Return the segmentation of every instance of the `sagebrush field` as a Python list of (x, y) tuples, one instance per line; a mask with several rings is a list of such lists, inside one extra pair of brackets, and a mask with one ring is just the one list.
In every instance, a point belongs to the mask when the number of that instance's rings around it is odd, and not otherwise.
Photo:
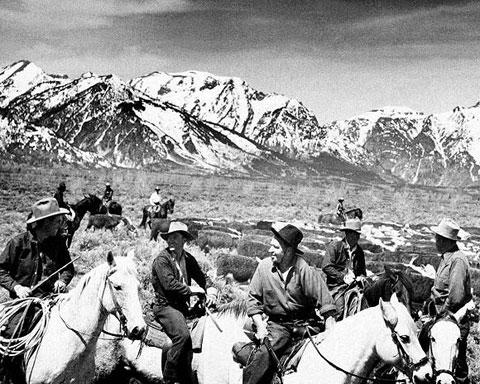
[[(148, 199), (155, 186), (160, 186), (162, 197), (175, 199), (175, 211), (171, 218), (176, 219), (197, 218), (207, 220), (255, 224), (260, 221), (286, 221), (299, 220), (305, 222), (316, 223), (320, 214), (333, 212), (338, 198), (343, 196), (347, 208), (360, 207), (364, 213), (364, 221), (373, 223), (422, 224), (429, 226), (438, 223), (441, 218), (448, 216), (456, 219), (463, 228), (480, 228), (480, 216), (476, 213), (478, 189), (433, 188), (374, 183), (368, 181), (352, 183), (342, 177), (332, 177), (323, 179), (305, 178), (285, 178), (257, 179), (201, 174), (186, 171), (152, 172), (117, 169), (101, 169), (91, 170), (54, 166), (47, 168), (36, 168), (25, 166), (4, 166), (0, 171), (0, 242), (2, 249), (10, 237), (24, 231), (27, 214), (32, 203), (43, 197), (52, 196), (61, 180), (67, 184), (65, 200), (73, 204), (83, 198), (84, 194), (91, 193), (102, 197), (106, 181), (111, 184), (114, 191), (113, 199), (123, 205), (123, 214), (137, 226), (140, 222), (142, 207), (148, 204)], [(71, 249), (72, 256), (82, 256), (75, 266), (79, 276), (104, 260), (109, 249), (119, 256), (134, 247), (138, 261), (145, 311), (149, 311), (149, 302), (152, 296), (150, 281), (150, 268), (154, 255), (160, 251), (164, 245), (163, 239), (157, 242), (149, 241), (149, 230), (137, 229), (137, 235), (130, 234), (123, 225), (114, 231), (85, 231), (86, 217), (74, 237)], [(222, 253), (223, 249), (211, 249), (208, 253), (195, 244), (190, 244), (187, 249), (196, 256), (205, 270), (214, 269), (217, 255)], [(470, 365), (474, 382), (480, 379), (480, 367), (477, 362), (480, 352), (477, 344), (478, 336), (475, 325), (472, 329), (470, 348)], [(217, 282), (222, 289), (223, 301), (243, 292), (242, 287), (236, 283), (228, 284), (220, 278)], [(0, 288), (0, 299), (7, 299), (4, 289)]]

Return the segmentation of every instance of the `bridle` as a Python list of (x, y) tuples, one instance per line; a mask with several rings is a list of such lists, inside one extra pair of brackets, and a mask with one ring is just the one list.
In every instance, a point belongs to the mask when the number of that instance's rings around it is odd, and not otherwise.
[[(395, 330), (395, 326), (385, 321), (386, 326), (391, 332), (392, 339), (397, 348), (398, 352), (404, 363), (404, 368), (409, 378), (409, 380), (413, 382), (413, 372), (428, 362), (428, 357), (426, 356), (417, 362), (415, 364), (406, 351), (401, 342), (400, 337)], [(382, 383), (407, 383), (407, 379), (400, 379), (374, 378), (355, 374), (344, 369), (332, 362), (323, 355), (318, 348), (310, 332), (309, 327), (306, 330), (309, 339), (319, 356), (335, 369), (349, 376), (355, 377), (367, 381)]]
[[(447, 369), (442, 369), (436, 370), (436, 360), (433, 354), (432, 345), (430, 341), (431, 339), (431, 329), (439, 319), (430, 326), (428, 333), (429, 345), (429, 353), (430, 359), (432, 363), (432, 366), (434, 377), (438, 377), (442, 373), (452, 376), (454, 379), (454, 373), (457, 361), (458, 349), (459, 340), (457, 340), (456, 346), (452, 348), (450, 352), (449, 361), (451, 362), (451, 366)], [(458, 326), (458, 322), (455, 318), (451, 316), (447, 316), (440, 319), (444, 321), (449, 321), (453, 323)], [(453, 354), (453, 359), (452, 357)]]
[(399, 354), (401, 358), (404, 363), (403, 365), (406, 372), (403, 372), (408, 375), (409, 379), (413, 382), (413, 374), (415, 370), (428, 363), (428, 358), (426, 355), (421, 359), (418, 362), (414, 363), (412, 359), (408, 354), (405, 349), (400, 339), (400, 337), (397, 331), (395, 331), (395, 326), (389, 322), (385, 321), (386, 325), (390, 330), (392, 339), (397, 348)]
[[(127, 319), (122, 308), (119, 303), (114, 291), (112, 283), (109, 277), (115, 272), (114, 269), (110, 269), (107, 274), (103, 288), (101, 297), (102, 298), (105, 292), (106, 285), (108, 285), (115, 311), (116, 316), (120, 323), (120, 327), (122, 334), (112, 334), (104, 330), (101, 331), (111, 336), (124, 337), (128, 337)], [(66, 320), (62, 317), (59, 305), (58, 312), (59, 316), (66, 328), (74, 332), (83, 340), (82, 336), (91, 336), (91, 334), (79, 331), (73, 327), (67, 324)], [(101, 298), (100, 302), (101, 304)]]

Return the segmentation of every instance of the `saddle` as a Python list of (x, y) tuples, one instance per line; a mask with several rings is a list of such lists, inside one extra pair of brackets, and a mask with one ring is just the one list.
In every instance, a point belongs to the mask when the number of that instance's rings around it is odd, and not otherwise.
[[(307, 328), (311, 336), (320, 334), (324, 329), (324, 324), (315, 320), (309, 321), (304, 321), (294, 324), (292, 329), (293, 341), (287, 348), (285, 352), (279, 358), (282, 374), (287, 374), (292, 372), (296, 372), (297, 367), (310, 340), (307, 337)], [(249, 318), (244, 325), (244, 331), (251, 341), (249, 342), (237, 342), (232, 346), (233, 360), (243, 368), (249, 364), (259, 347), (258, 343), (254, 338), (253, 322)], [(275, 382), (278, 372), (272, 381)]]

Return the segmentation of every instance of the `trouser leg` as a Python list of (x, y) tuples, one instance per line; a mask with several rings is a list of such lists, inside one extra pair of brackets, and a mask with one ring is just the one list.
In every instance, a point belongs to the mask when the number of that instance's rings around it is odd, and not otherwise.
[(469, 331), (469, 319), (464, 323), (460, 324), (460, 337), (456, 368), (455, 369), (455, 378), (458, 383), (467, 384), (471, 382), (468, 377), (469, 371), (467, 361), (467, 342)]
[[(248, 365), (243, 369), (243, 384), (269, 384), (273, 377), (276, 367), (274, 362), (265, 345), (261, 345), (253, 354), (252, 358)], [(289, 329), (279, 324), (269, 322), (267, 328), (269, 335), (269, 339), (273, 350), (279, 359), (291, 341), (291, 335)]]
[(171, 340), (172, 344), (166, 355), (166, 361), (163, 374), (165, 379), (173, 381), (180, 381), (183, 383), (191, 383), (193, 375), (191, 370), (192, 352), (192, 344), (189, 331), (183, 314), (171, 307), (167, 307), (154, 311), (155, 317)]

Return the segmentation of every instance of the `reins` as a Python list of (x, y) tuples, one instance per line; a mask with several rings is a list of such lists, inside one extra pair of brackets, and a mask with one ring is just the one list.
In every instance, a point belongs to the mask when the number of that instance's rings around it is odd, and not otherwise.
[[(333, 368), (347, 375), (367, 381), (383, 383), (407, 383), (407, 379), (397, 379), (377, 378), (373, 378), (361, 375), (356, 374), (348, 371), (334, 363), (324, 356), (319, 349), (316, 344), (311, 334), (308, 326), (307, 325), (306, 330), (309, 340), (314, 347), (318, 355)], [(398, 334), (390, 324), (386, 323), (391, 332), (392, 339), (402, 359), (406, 363), (407, 371), (410, 380), (412, 380), (413, 373), (415, 369), (423, 365), (428, 362), (428, 358), (426, 356), (416, 363), (413, 363), (409, 355), (407, 354), (400, 341)]]
[[(103, 329), (102, 332), (108, 335), (116, 337), (128, 337), (127, 323), (127, 319), (117, 299), (113, 289), (111, 281), (110, 282), (109, 277), (112, 272), (113, 271), (109, 271), (109, 274), (107, 274), (101, 297), (103, 297), (105, 290), (105, 288), (108, 284), (115, 310), (117, 312), (121, 330), (123, 334), (114, 334), (107, 331)], [(65, 327), (78, 335), (82, 340), (85, 344), (85, 342), (81, 336), (92, 336), (92, 334), (84, 332), (79, 331), (68, 324), (62, 316), (60, 310), (60, 304), (59, 302), (58, 314)], [(102, 339), (100, 336), (98, 339)]]

